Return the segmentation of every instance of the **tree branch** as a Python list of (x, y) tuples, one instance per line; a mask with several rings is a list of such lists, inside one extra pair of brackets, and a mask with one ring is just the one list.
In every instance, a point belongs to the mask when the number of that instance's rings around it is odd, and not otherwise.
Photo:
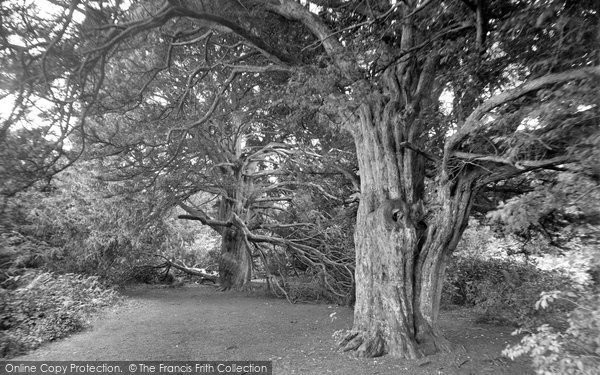
[(191, 267), (188, 267), (184, 265), (171, 260), (164, 256), (159, 254), (151, 254), (161, 258), (165, 260), (165, 264), (162, 265), (165, 267), (170, 266), (183, 272), (190, 275), (199, 276), (204, 279), (210, 280), (216, 283), (218, 276), (216, 275), (207, 273), (203, 271), (203, 269)]
[(402, 142), (397, 146), (400, 148), (407, 148), (417, 153), (422, 155), (428, 159), (436, 163), (440, 162), (440, 159), (434, 155), (427, 152), (419, 148), (413, 144), (409, 142)]
[(551, 159), (531, 160), (513, 160), (509, 158), (505, 158), (500, 156), (479, 154), (463, 152), (453, 152), (452, 156), (462, 159), (471, 160), (488, 161), (501, 164), (506, 164), (514, 167), (520, 170), (524, 170), (530, 168), (541, 168), (554, 165), (567, 163), (575, 161), (573, 158), (566, 156), (556, 157)]
[(229, 227), (233, 225), (231, 221), (223, 221), (215, 220), (209, 217), (204, 211), (190, 207), (182, 202), (181, 201), (178, 205), (190, 215), (178, 215), (178, 219), (196, 220), (200, 221), (204, 225), (210, 226), (211, 228), (219, 233), (222, 233), (224, 227)]
[(312, 223), (292, 223), (290, 224), (262, 224), (255, 229), (266, 229), (285, 228), (304, 227), (313, 227), (316, 225)]
[(223, 17), (213, 14), (197, 12), (193, 10), (174, 5), (167, 1), (156, 13), (148, 18), (139, 21), (135, 21), (114, 25), (110, 25), (113, 29), (108, 36), (108, 40), (100, 46), (93, 49), (88, 53), (103, 53), (111, 48), (116, 44), (125, 39), (142, 31), (163, 25), (169, 20), (176, 17), (186, 17), (206, 22), (208, 26), (222, 31), (225, 29), (241, 37), (250, 43), (270, 60), (278, 64), (285, 65), (291, 63), (292, 59), (288, 56), (284, 55), (279, 51), (269, 46), (262, 40), (251, 33), (244, 28), (232, 21)]
[(333, 33), (321, 19), (311, 12), (308, 8), (293, 0), (280, 0), (276, 3), (270, 3), (266, 5), (266, 8), (286, 18), (298, 21), (305, 25), (321, 42), (326, 52), (334, 61), (336, 65), (346, 77), (352, 80), (357, 77), (358, 73), (357, 67), (352, 57), (344, 53), (346, 48), (335, 38), (330, 37)]
[(487, 125), (480, 121), (488, 112), (497, 107), (540, 89), (548, 85), (589, 78), (593, 76), (600, 76), (600, 66), (595, 66), (576, 69), (564, 72), (546, 75), (525, 83), (513, 89), (494, 96), (486, 101), (475, 109), (456, 133), (447, 142), (445, 148), (445, 154), (449, 156), (454, 148), (465, 138), (470, 134)]
[(556, 158), (534, 161), (521, 161), (514, 164), (516, 165), (508, 165), (506, 168), (496, 172), (480, 182), (479, 185), (484, 186), (488, 184), (508, 179), (527, 172), (543, 168), (551, 168), (557, 165), (570, 163), (577, 161), (575, 158), (567, 156), (556, 157)]

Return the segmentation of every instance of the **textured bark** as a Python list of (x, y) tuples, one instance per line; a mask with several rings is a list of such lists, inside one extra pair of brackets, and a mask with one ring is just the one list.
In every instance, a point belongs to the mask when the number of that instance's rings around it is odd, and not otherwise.
[[(108, 39), (92, 51), (91, 62), (101, 61), (97, 56), (110, 50), (123, 39), (180, 17), (195, 20), (200, 29), (207, 27), (243, 38), (269, 61), (268, 65), (233, 70), (211, 108), (216, 108), (221, 96), (241, 71), (264, 72), (269, 70), (292, 71), (304, 61), (304, 55), (287, 56), (286, 39), (277, 37), (287, 31), (288, 22), (281, 22), (277, 31), (274, 23), (264, 21), (270, 12), (302, 24), (318, 41), (340, 75), (338, 87), (348, 87), (338, 96), (349, 101), (348, 107), (340, 106), (341, 117), (351, 128), (356, 144), (361, 176), (361, 195), (355, 236), (356, 250), (356, 297), (354, 330), (341, 342), (347, 350), (355, 350), (361, 356), (375, 356), (387, 353), (400, 357), (412, 358), (451, 348), (438, 327), (438, 312), (446, 259), (455, 248), (465, 226), (478, 179), (472, 163), (460, 163), (456, 159), (476, 160), (507, 164), (512, 170), (502, 169), (497, 178), (505, 179), (529, 166), (536, 167), (550, 161), (530, 160), (513, 164), (512, 158), (480, 155), (460, 144), (490, 123), (481, 120), (490, 110), (552, 84), (599, 75), (600, 67), (588, 67), (566, 72), (549, 74), (527, 82), (517, 88), (492, 97), (477, 107), (477, 90), (467, 90), (467, 96), (455, 91), (458, 122), (455, 134), (446, 141), (442, 155), (429, 154), (423, 151), (425, 142), (419, 143), (419, 135), (436, 129), (423, 121), (435, 121), (435, 116), (421, 116), (429, 102), (433, 106), (446, 86), (444, 74), (435, 76), (439, 63), (439, 51), (444, 42), (472, 27), (476, 28), (475, 45), (483, 52), (488, 24), (485, 3), (481, 1), (463, 2), (475, 11), (474, 24), (466, 18), (455, 27), (444, 22), (434, 22), (425, 27), (423, 12), (432, 2), (411, 0), (395, 2), (387, 12), (376, 15), (368, 5), (370, 22), (384, 22), (392, 12), (397, 22), (389, 28), (400, 40), (399, 45), (378, 44), (377, 38), (367, 39), (377, 50), (377, 60), (372, 62), (356, 56), (356, 51), (337, 36), (351, 28), (334, 30), (309, 7), (296, 0), (261, 1), (209, 0), (204, 1), (170, 0), (150, 18), (110, 32)], [(223, 227), (221, 277), (224, 288), (244, 286), (250, 273), (249, 248), (238, 227)], [(243, 210), (243, 194), (229, 192), (223, 200), (225, 209), (218, 219), (229, 223), (233, 215), (245, 226), (251, 219), (249, 212)], [(425, 198), (425, 157), (436, 162), (437, 176), (430, 193), (435, 196)], [(212, 115), (210, 111), (189, 126), (198, 127)], [(240, 182), (239, 171), (234, 171), (236, 183)], [(565, 159), (553, 158), (553, 165)], [(360, 120), (355, 121), (357, 107)], [(336, 94), (326, 94), (336, 99)]]
[[(221, 246), (221, 256), (219, 266), (220, 282), (222, 290), (235, 289), (241, 289), (251, 280), (252, 262), (251, 251), (246, 237), (242, 229), (234, 225), (222, 229), (221, 235), (222, 239)], [(221, 199), (219, 207), (219, 219), (223, 221), (233, 222), (234, 213), (239, 218), (243, 218), (246, 225), (252, 216), (252, 211), (246, 205), (246, 200), (253, 188), (253, 184), (251, 178), (244, 177), (239, 168), (234, 168), (230, 171), (233, 183), (225, 194)]]
[(220, 282), (222, 290), (235, 289), (239, 289), (243, 287), (250, 281), (251, 275), (251, 256), (243, 235), (240, 231), (234, 228), (228, 228), (223, 231), (221, 249), (221, 258), (219, 266), (219, 270)]
[[(230, 192), (232, 195), (222, 197), (218, 213), (218, 220), (212, 219), (202, 210), (195, 209), (183, 203), (178, 204), (190, 215), (179, 215), (179, 218), (191, 220), (197, 220), (212, 228), (221, 235), (221, 256), (219, 264), (219, 278), (221, 286), (223, 290), (233, 289), (239, 289), (245, 286), (250, 280), (252, 267), (251, 258), (251, 254), (243, 230), (233, 224), (233, 217), (234, 213), (240, 216), (243, 211), (241, 201), (229, 197), (240, 197), (245, 188), (251, 188), (251, 184), (235, 184), (238, 189)], [(245, 217), (251, 216), (247, 209)]]
[(415, 358), (451, 349), (451, 345), (444, 337), (438, 325), (438, 315), (446, 258), (454, 250), (467, 222), (474, 186), (474, 177), (465, 172), (453, 179), (440, 179), (436, 197), (428, 202), (436, 207), (430, 207), (427, 214), (424, 204), (424, 156), (402, 144), (416, 142), (415, 133), (403, 131), (414, 128), (415, 124), (411, 118), (401, 120), (399, 106), (375, 100), (361, 106), (360, 123), (354, 132), (361, 174), (361, 197), (355, 234), (356, 254), (356, 299), (353, 330), (340, 343), (345, 350), (354, 350), (358, 356), (372, 357), (387, 354), (397, 357)]

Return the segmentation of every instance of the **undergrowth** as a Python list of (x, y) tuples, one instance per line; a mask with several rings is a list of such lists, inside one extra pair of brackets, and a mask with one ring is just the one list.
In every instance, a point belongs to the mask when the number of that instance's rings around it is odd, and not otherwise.
[(570, 303), (574, 308), (568, 315), (566, 320), (567, 326), (562, 329), (554, 327), (548, 324), (543, 324), (533, 329), (518, 329), (514, 334), (526, 334), (518, 344), (506, 348), (502, 353), (512, 359), (524, 355), (529, 355), (537, 374), (549, 375), (558, 374), (574, 374), (591, 375), (599, 373), (600, 365), (600, 290), (585, 288), (576, 293), (556, 291), (544, 293), (535, 305), (537, 309), (545, 309), (560, 301)]
[(0, 293), (0, 358), (10, 358), (35, 348), (45, 342), (51, 341), (81, 330), (88, 326), (91, 316), (103, 308), (115, 305), (120, 301), (119, 294), (112, 289), (105, 287), (96, 276), (84, 276), (72, 274), (59, 274), (35, 270), (22, 270), (17, 274), (12, 276), (3, 282)]
[(535, 324), (544, 319), (555, 317), (565, 316), (571, 307), (565, 301), (553, 305), (551, 309), (541, 311), (534, 308), (535, 302), (543, 291), (558, 289), (567, 289), (572, 283), (568, 277), (556, 271), (542, 271), (532, 264), (503, 259), (487, 259), (464, 257), (457, 257), (450, 262), (446, 272), (446, 282), (443, 290), (442, 301), (445, 306), (454, 305), (472, 307), (478, 315), (479, 322), (496, 323), (518, 326)]

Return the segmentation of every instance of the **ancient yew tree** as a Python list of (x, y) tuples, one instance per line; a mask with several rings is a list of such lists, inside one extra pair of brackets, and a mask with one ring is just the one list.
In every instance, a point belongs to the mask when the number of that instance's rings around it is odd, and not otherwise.
[[(290, 222), (290, 216), (281, 213), (293, 210), (299, 188), (336, 201), (341, 200), (326, 192), (328, 182), (310, 180), (301, 176), (306, 172), (341, 175), (335, 170), (325, 171), (328, 158), (322, 156), (322, 142), (311, 144), (320, 135), (310, 131), (302, 133), (287, 124), (290, 108), (282, 104), (269, 108), (276, 94), (267, 80), (259, 81), (261, 94), (257, 95), (257, 78), (249, 74), (234, 80), (239, 73), (226, 67), (229, 62), (240, 60), (234, 39), (207, 34), (204, 55), (198, 56), (192, 48), (176, 48), (169, 52), (161, 47), (161, 34), (151, 33), (131, 42), (142, 48), (145, 54), (122, 49), (109, 65), (110, 72), (104, 79), (103, 88), (91, 104), (96, 109), (90, 114), (85, 136), (88, 145), (86, 155), (101, 161), (105, 179), (128, 182), (129, 193), (151, 191), (158, 197), (151, 215), (160, 215), (176, 206), (181, 210), (180, 219), (194, 220), (213, 229), (221, 237), (221, 253), (219, 265), (220, 285), (223, 290), (245, 287), (258, 263), (263, 270), (277, 269), (279, 260), (291, 256), (306, 264), (320, 258), (324, 265), (352, 266), (349, 261), (335, 262), (320, 251), (318, 242), (301, 239), (314, 224), (305, 220)], [(205, 59), (215, 60), (214, 67), (201, 72)], [(350, 291), (349, 287), (334, 292), (341, 298)], [(345, 272), (347, 280), (352, 280), (352, 273), (349, 267)], [(155, 69), (156, 60), (165, 64)], [(250, 52), (245, 60), (254, 61)], [(197, 118), (198, 113), (205, 113), (202, 119)], [(158, 70), (148, 77), (146, 72)], [(138, 96), (146, 90), (148, 96)], [(334, 284), (333, 276), (326, 276)]]
[(225, 60), (200, 59), (189, 84), (193, 87), (204, 72), (229, 71), (209, 105), (173, 128), (193, 129), (209, 120), (236, 81), (254, 77), (256, 96), (279, 84), (281, 101), (301, 109), (316, 108), (328, 121), (345, 127), (354, 137), (360, 172), (360, 201), (355, 235), (356, 257), (356, 296), (354, 328), (339, 344), (361, 356), (390, 355), (411, 358), (451, 349), (438, 326), (438, 312), (446, 259), (455, 249), (476, 200), (488, 197), (483, 193), (500, 189), (514, 177), (542, 169), (564, 169), (597, 146), (599, 107), (597, 91), (600, 72), (598, 29), (599, 6), (597, 1), (407, 0), (403, 1), (285, 0), (239, 0), (132, 2), (131, 9), (102, 8), (90, 2), (88, 13), (88, 39), (77, 48), (83, 60), (77, 72), (80, 99), (91, 112), (98, 111), (97, 98), (105, 94), (104, 81), (108, 68), (126, 51), (144, 50), (148, 45), (139, 41), (153, 35), (154, 48), (163, 50), (164, 59), (139, 78), (151, 79), (164, 70), (182, 68), (169, 59), (174, 50), (189, 49), (201, 56), (211, 45), (211, 35), (227, 36), (237, 41), (229, 46), (238, 58)]

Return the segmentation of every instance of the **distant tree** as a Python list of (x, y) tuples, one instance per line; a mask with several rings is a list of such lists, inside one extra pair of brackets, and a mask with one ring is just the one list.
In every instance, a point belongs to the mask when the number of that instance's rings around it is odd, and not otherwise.
[[(275, 245), (279, 252), (292, 252), (296, 258), (309, 262), (323, 262), (346, 269), (347, 276), (351, 278), (350, 262), (337, 264), (323, 255), (322, 250), (301, 240), (302, 227), (312, 227), (313, 223), (302, 221), (284, 221), (290, 217), (277, 213), (290, 209), (298, 189), (310, 190), (340, 203), (341, 199), (328, 193), (327, 176), (342, 176), (343, 163), (332, 159), (343, 150), (323, 154), (336, 142), (335, 138), (319, 139), (326, 132), (317, 130), (313, 124), (300, 132), (289, 124), (314, 120), (314, 114), (304, 112), (301, 117), (291, 120), (291, 109), (279, 100), (268, 82), (261, 82), (260, 95), (256, 88), (257, 78), (252, 74), (244, 76), (222, 89), (219, 83), (232, 78), (229, 71), (216, 67), (196, 83), (198, 73), (193, 64), (204, 59), (213, 59), (223, 65), (241, 58), (236, 55), (233, 41), (212, 35), (205, 55), (199, 56), (193, 50), (179, 49), (168, 54), (172, 65), (155, 68), (153, 64), (164, 59), (164, 50), (159, 48), (162, 35), (145, 35), (148, 50), (143, 58), (137, 51), (122, 50), (120, 58), (112, 63), (105, 77), (105, 87), (94, 100), (86, 129), (87, 156), (102, 160), (107, 180), (131, 181), (128, 185), (132, 191), (152, 191), (161, 198), (155, 202), (155, 215), (170, 211), (174, 205), (186, 211), (179, 218), (199, 221), (217, 232), (221, 238), (220, 282), (223, 289), (240, 288), (250, 282), (253, 259), (265, 244)], [(310, 179), (302, 175), (317, 173), (321, 179)], [(295, 230), (285, 232), (285, 238), (277, 234), (286, 228)], [(144, 76), (154, 69), (159, 69), (148, 78)], [(196, 121), (198, 113), (207, 113), (204, 117)], [(203, 193), (204, 201), (196, 199), (199, 193)], [(247, 59), (254, 59), (249, 53)]]
[[(511, 181), (534, 171), (568, 167), (580, 160), (580, 153), (596, 146), (589, 140), (597, 138), (599, 110), (598, 1), (549, 0), (536, 2), (520, 1), (347, 1), (185, 1), (134, 2), (126, 13), (96, 7), (106, 21), (76, 49), (82, 61), (74, 76), (81, 78), (79, 99), (90, 115), (103, 109), (95, 104), (113, 93), (106, 91), (105, 80), (120, 57), (137, 52), (142, 60), (148, 56), (148, 45), (163, 52), (164, 60), (154, 61), (156, 68), (123, 79), (152, 78), (185, 65), (170, 59), (172, 51), (189, 49), (200, 56), (214, 48), (212, 35), (226, 36), (238, 41), (231, 46), (219, 45), (219, 52), (231, 48), (238, 60), (199, 59), (192, 63), (191, 86), (200, 72), (228, 72), (212, 99), (186, 126), (190, 130), (210, 119), (233, 85), (243, 78), (255, 77), (257, 98), (275, 84), (294, 98), (299, 108), (318, 110), (319, 115), (350, 130), (355, 142), (360, 173), (360, 196), (355, 237), (356, 253), (356, 298), (354, 327), (340, 344), (362, 356), (392, 355), (411, 358), (451, 349), (438, 326), (439, 304), (446, 259), (455, 250), (477, 197), (511, 188)], [(157, 98), (163, 92), (140, 91), (145, 98)], [(243, 231), (244, 223), (234, 219), (231, 225)]]

